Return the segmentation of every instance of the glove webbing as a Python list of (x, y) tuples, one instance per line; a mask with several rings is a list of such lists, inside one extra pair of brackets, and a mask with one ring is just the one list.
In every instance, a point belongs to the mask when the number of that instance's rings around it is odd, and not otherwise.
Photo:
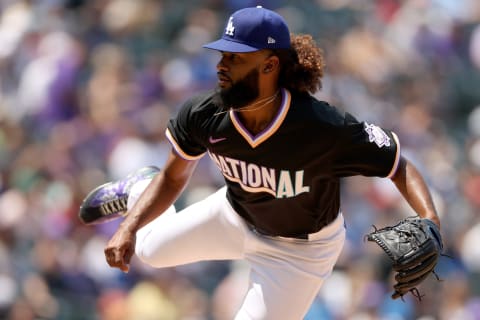
[[(388, 230), (388, 231), (392, 230), (396, 230), (398, 233), (406, 235), (410, 242), (412, 243), (414, 238), (415, 237), (415, 241), (417, 235), (408, 231), (399, 229), (397, 227), (403, 223), (408, 219), (405, 219), (400, 222), (396, 225), (382, 228), (381, 230)], [(372, 237), (370, 236), (372, 235), (366, 235), (364, 238), (375, 241), (389, 257), (392, 261), (396, 261), (397, 260), (391, 251), (385, 243), (378, 238)], [(372, 234), (380, 232), (379, 231), (379, 229), (374, 225), (371, 226), (374, 228), (374, 232), (372, 232)], [(413, 235), (414, 237), (410, 237)]]

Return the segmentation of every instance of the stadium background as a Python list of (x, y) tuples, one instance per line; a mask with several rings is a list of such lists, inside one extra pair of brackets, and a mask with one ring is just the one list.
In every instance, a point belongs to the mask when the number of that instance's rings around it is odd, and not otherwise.
[[(348, 178), (343, 186), (343, 210), (348, 224), (348, 241), (332, 277), (324, 285), (306, 319), (480, 319), (480, 69), (480, 3), (476, 0), (363, 0), (270, 1), (210, 0), (201, 1), (151, 0), (55, 0), (21, 1), (1, 0), (0, 5), (0, 319), (94, 319), (119, 320), (168, 319), (229, 319), (240, 301), (245, 284), (245, 265), (235, 262), (208, 262), (155, 271), (134, 261), (129, 275), (107, 267), (102, 250), (118, 221), (95, 227), (82, 227), (76, 216), (80, 201), (91, 188), (110, 179), (119, 178), (142, 165), (163, 163), (170, 147), (163, 136), (166, 122), (185, 98), (215, 84), (215, 66), (218, 56), (200, 46), (220, 35), (227, 15), (240, 7), (260, 4), (284, 15), (295, 33), (311, 33), (325, 52), (327, 64), (323, 90), (317, 95), (360, 118), (396, 130), (402, 142), (403, 152), (420, 168), (432, 189), (442, 220), (446, 253), (453, 258), (442, 258), (436, 270), (444, 282), (429, 278), (420, 289), (426, 295), (421, 303), (407, 296), (404, 302), (390, 299), (392, 278), (388, 265), (378, 248), (363, 241), (364, 233), (412, 214), (388, 180)], [(180, 208), (221, 186), (222, 179), (207, 159), (203, 159), (185, 194), (176, 204)]]

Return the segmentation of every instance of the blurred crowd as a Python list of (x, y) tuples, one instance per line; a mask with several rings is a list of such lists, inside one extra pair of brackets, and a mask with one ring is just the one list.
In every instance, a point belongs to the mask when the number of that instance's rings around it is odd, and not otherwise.
[[(215, 86), (218, 54), (200, 47), (219, 36), (230, 13), (242, 7), (260, 5), (280, 12), (288, 22), (293, 33), (312, 33), (326, 56), (326, 75), (318, 97), (360, 118), (394, 130), (400, 138), (403, 152), (420, 170), (428, 182), (441, 217), (445, 251), (435, 271), (442, 281), (437, 281), (433, 275), (418, 288), (424, 296), (420, 302), (409, 295), (402, 300), (390, 300), (393, 280), (388, 262), (377, 246), (363, 241), (363, 236), (375, 226), (387, 225), (414, 214), (388, 179), (354, 177), (345, 179), (342, 191), (347, 228), (347, 242), (333, 274), (326, 282), (307, 315), (306, 320), (441, 319), (480, 320), (480, 132), (480, 2), (476, 0), (307, 0), (287, 1), (209, 0), (180, 1), (174, 0), (0, 0), (0, 319), (20, 320), (41, 319), (151, 320), (155, 319), (230, 320), (247, 286), (248, 268), (240, 261), (214, 261), (156, 270), (133, 260), (129, 274), (107, 267), (102, 250), (119, 221), (93, 226), (83, 226), (76, 216), (83, 197), (96, 185), (121, 177), (145, 164), (162, 166), (170, 147), (164, 136), (167, 121), (190, 95)], [(222, 186), (222, 178), (208, 159), (202, 159), (190, 185), (176, 204), (178, 210)]]

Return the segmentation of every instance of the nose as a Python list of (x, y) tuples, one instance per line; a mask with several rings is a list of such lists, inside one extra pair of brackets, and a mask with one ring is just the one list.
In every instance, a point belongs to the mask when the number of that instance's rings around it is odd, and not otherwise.
[(217, 71), (221, 72), (219, 71), (227, 71), (228, 69), (225, 64), (224, 62), (224, 58), (222, 57), (219, 61), (216, 66), (217, 70)]

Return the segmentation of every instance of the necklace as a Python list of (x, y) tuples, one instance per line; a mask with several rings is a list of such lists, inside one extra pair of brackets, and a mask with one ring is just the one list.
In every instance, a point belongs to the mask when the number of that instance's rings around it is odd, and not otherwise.
[[(237, 108), (228, 108), (230, 109), (224, 111), (220, 111), (214, 114), (214, 116), (222, 114), (231, 111), (239, 112), (240, 111), (248, 112), (257, 110), (267, 105), (276, 99), (280, 92), (280, 90), (277, 90), (276, 93), (269, 97), (264, 98), (259, 100), (254, 103), (250, 104), (249, 105)], [(255, 108), (250, 108), (254, 106), (256, 106)], [(261, 104), (258, 106), (255, 105)]]

